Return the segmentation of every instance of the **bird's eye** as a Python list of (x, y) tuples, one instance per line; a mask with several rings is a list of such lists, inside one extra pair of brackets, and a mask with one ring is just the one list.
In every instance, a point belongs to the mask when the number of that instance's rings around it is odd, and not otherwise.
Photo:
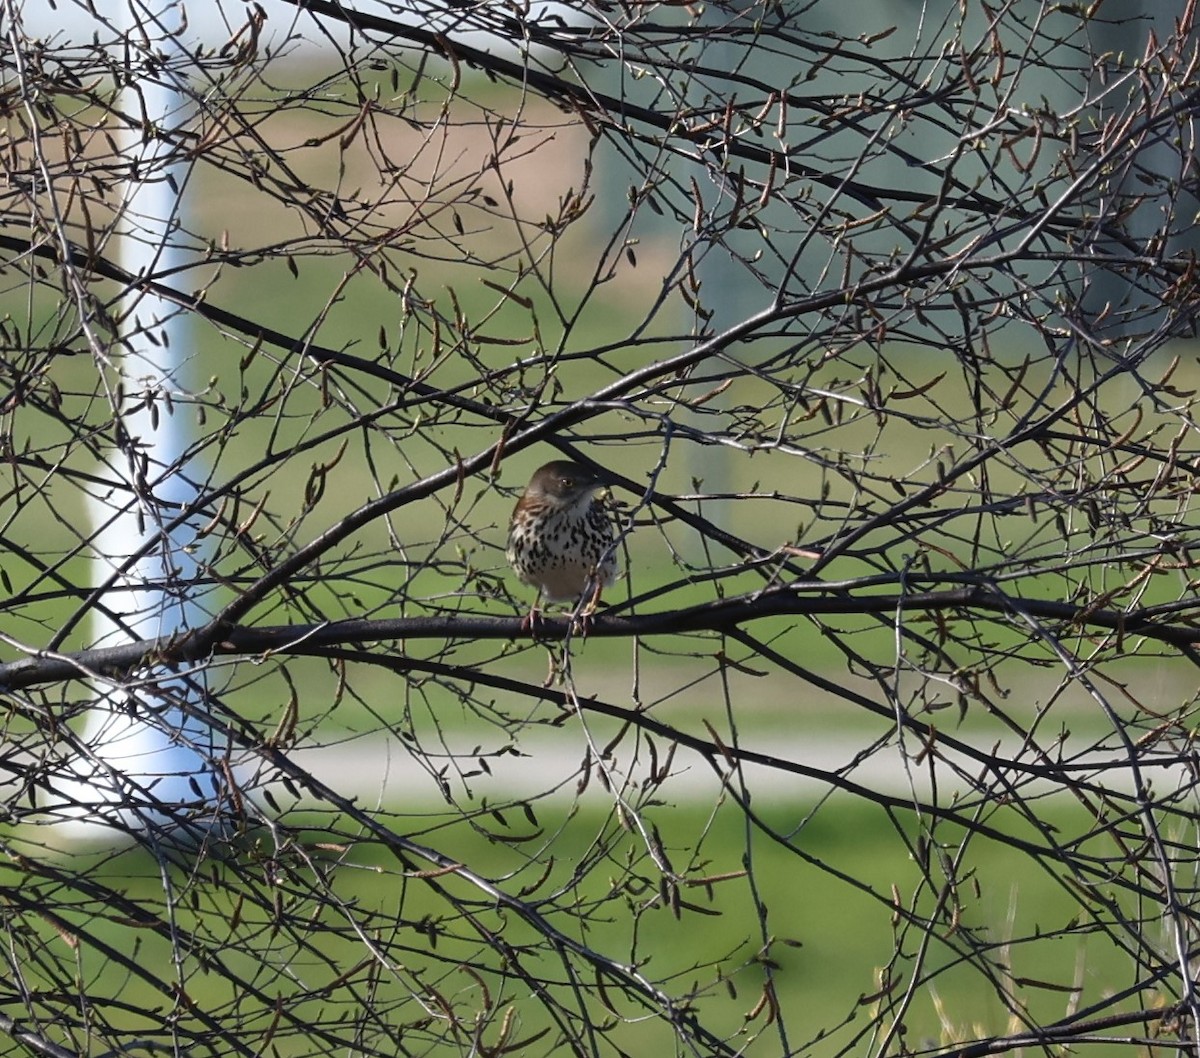
[(564, 477), (560, 479), (560, 484), (563, 489), (568, 490), (572, 489), (574, 486), (574, 482), (572, 478)]

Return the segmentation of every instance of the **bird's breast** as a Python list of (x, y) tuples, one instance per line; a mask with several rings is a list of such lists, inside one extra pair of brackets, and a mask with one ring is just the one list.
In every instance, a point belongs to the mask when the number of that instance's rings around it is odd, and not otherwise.
[(507, 557), (521, 580), (537, 588), (550, 601), (572, 601), (579, 598), (589, 587), (594, 576), (599, 578), (601, 586), (608, 586), (614, 581), (617, 569), (615, 556), (607, 553), (614, 538), (611, 522), (600, 503), (594, 502), (585, 509), (544, 510), (515, 517), (510, 532)]

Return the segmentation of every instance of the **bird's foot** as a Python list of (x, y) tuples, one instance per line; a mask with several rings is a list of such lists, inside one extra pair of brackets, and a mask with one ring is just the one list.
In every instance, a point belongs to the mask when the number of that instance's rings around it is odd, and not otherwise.
[(535, 639), (539, 639), (538, 626), (542, 619), (541, 613), (535, 604), (522, 620), (520, 626), (520, 630), (529, 634)]
[(577, 636), (582, 639), (586, 639), (591, 629), (594, 615), (593, 611), (590, 609), (573, 616), (571, 623), (571, 629), (572, 635)]
[(595, 580), (587, 592), (586, 599), (573, 615), (571, 625), (572, 634), (576, 635), (585, 640), (591, 628), (595, 612), (599, 604), (603, 585), (599, 580)]

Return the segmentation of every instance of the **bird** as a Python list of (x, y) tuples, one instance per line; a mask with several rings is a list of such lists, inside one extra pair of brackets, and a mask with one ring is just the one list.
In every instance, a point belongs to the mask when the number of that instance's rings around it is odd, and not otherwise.
[(538, 601), (584, 603), (584, 618), (595, 609), (603, 589), (613, 584), (617, 574), (614, 527), (602, 501), (595, 494), (606, 486), (603, 477), (578, 463), (557, 459), (536, 470), (515, 505), (510, 522), (506, 552), (508, 562), (520, 580), (538, 590), (534, 605), (521, 625), (531, 629), (538, 616)]

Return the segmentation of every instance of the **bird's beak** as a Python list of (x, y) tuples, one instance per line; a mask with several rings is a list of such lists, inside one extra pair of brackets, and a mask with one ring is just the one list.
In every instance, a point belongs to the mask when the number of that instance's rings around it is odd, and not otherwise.
[(612, 486), (610, 480), (604, 475), (600, 473), (595, 473), (592, 478), (591, 489), (593, 492), (598, 494), (610, 492)]

